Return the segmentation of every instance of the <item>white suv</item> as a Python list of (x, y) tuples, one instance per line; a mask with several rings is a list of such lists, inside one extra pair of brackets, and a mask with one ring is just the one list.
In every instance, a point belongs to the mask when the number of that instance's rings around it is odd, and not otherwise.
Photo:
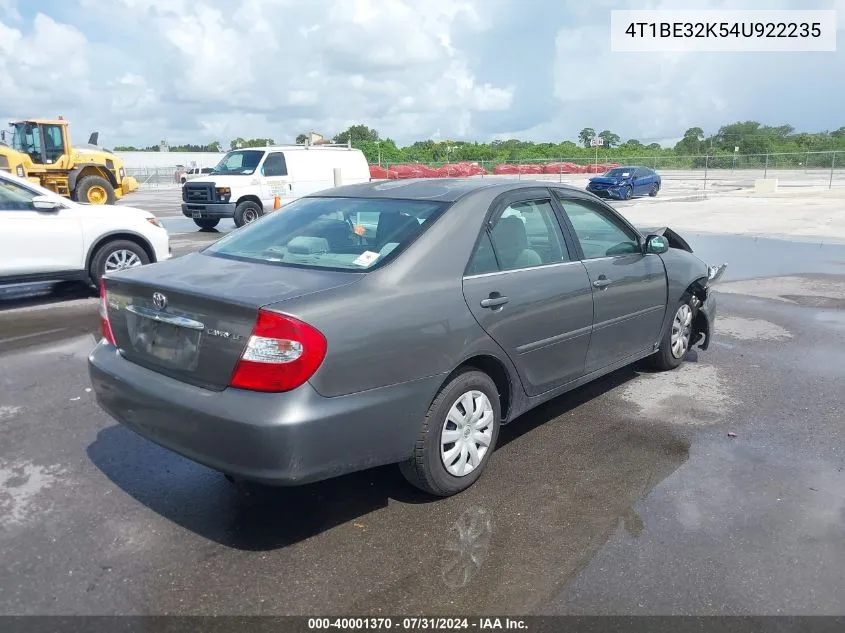
[(171, 257), (169, 234), (160, 222), (149, 212), (125, 206), (89, 205), (74, 202), (21, 178), (0, 171), (0, 284), (60, 280), (83, 280), (96, 285), (105, 273), (164, 260)]

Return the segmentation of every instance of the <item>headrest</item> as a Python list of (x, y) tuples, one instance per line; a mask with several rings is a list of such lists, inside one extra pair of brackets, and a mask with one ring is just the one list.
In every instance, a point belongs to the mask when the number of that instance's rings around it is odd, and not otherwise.
[(308, 254), (325, 253), (329, 251), (329, 246), (328, 241), (324, 238), (318, 237), (298, 236), (289, 241), (287, 247), (288, 252), (292, 254)]

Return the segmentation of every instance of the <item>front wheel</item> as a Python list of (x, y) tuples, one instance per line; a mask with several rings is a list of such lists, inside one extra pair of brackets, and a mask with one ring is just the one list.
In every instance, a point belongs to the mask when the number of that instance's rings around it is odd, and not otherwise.
[(78, 202), (99, 205), (114, 204), (116, 199), (114, 189), (109, 181), (100, 176), (94, 175), (90, 175), (82, 178), (78, 181), (74, 192), (74, 197)]
[(263, 209), (260, 205), (253, 201), (248, 200), (237, 205), (234, 215), (234, 224), (239, 228), (256, 220), (263, 215)]
[(98, 285), (104, 274), (148, 264), (150, 260), (149, 256), (137, 243), (126, 240), (115, 240), (100, 246), (92, 258), (89, 271), (90, 276), (93, 282)]
[(626, 186), (624, 189), (623, 193), (623, 197), (626, 201), (627, 200), (631, 199), (633, 195), (633, 190), (631, 186)]
[(689, 301), (685, 298), (677, 304), (671, 324), (664, 335), (657, 352), (651, 356), (651, 365), (660, 370), (669, 370), (674, 369), (681, 365), (691, 345), (694, 314)]
[(219, 224), (220, 220), (219, 218), (194, 218), (195, 224), (201, 229), (206, 230), (210, 230), (215, 228)]
[(656, 183), (654, 183), (651, 188), (649, 192), (649, 196), (652, 197), (656, 197), (658, 193), (659, 189), (659, 185)]
[(454, 378), (440, 390), (425, 416), (413, 454), (409, 460), (400, 464), (400, 471), (410, 483), (428, 493), (443, 497), (454, 495), (468, 488), (478, 480), (487, 464), (495, 447), (499, 431), (501, 414), (498, 390), (488, 375), (475, 370), (467, 370)]

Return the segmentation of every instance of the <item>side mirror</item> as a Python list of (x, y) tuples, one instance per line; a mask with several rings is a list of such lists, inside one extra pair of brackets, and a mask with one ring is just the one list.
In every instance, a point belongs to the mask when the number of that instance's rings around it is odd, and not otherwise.
[(31, 201), (35, 209), (41, 211), (56, 211), (65, 207), (60, 202), (47, 196), (35, 196)]
[(668, 240), (664, 236), (654, 235), (649, 235), (646, 240), (645, 252), (649, 254), (663, 254), (669, 250)]

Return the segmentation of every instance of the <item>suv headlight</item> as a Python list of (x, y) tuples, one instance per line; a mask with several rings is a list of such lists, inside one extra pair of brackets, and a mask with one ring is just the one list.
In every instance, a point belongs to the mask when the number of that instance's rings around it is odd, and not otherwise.
[(216, 187), (216, 192), (219, 199), (224, 202), (229, 202), (231, 195), (231, 189), (228, 187)]

